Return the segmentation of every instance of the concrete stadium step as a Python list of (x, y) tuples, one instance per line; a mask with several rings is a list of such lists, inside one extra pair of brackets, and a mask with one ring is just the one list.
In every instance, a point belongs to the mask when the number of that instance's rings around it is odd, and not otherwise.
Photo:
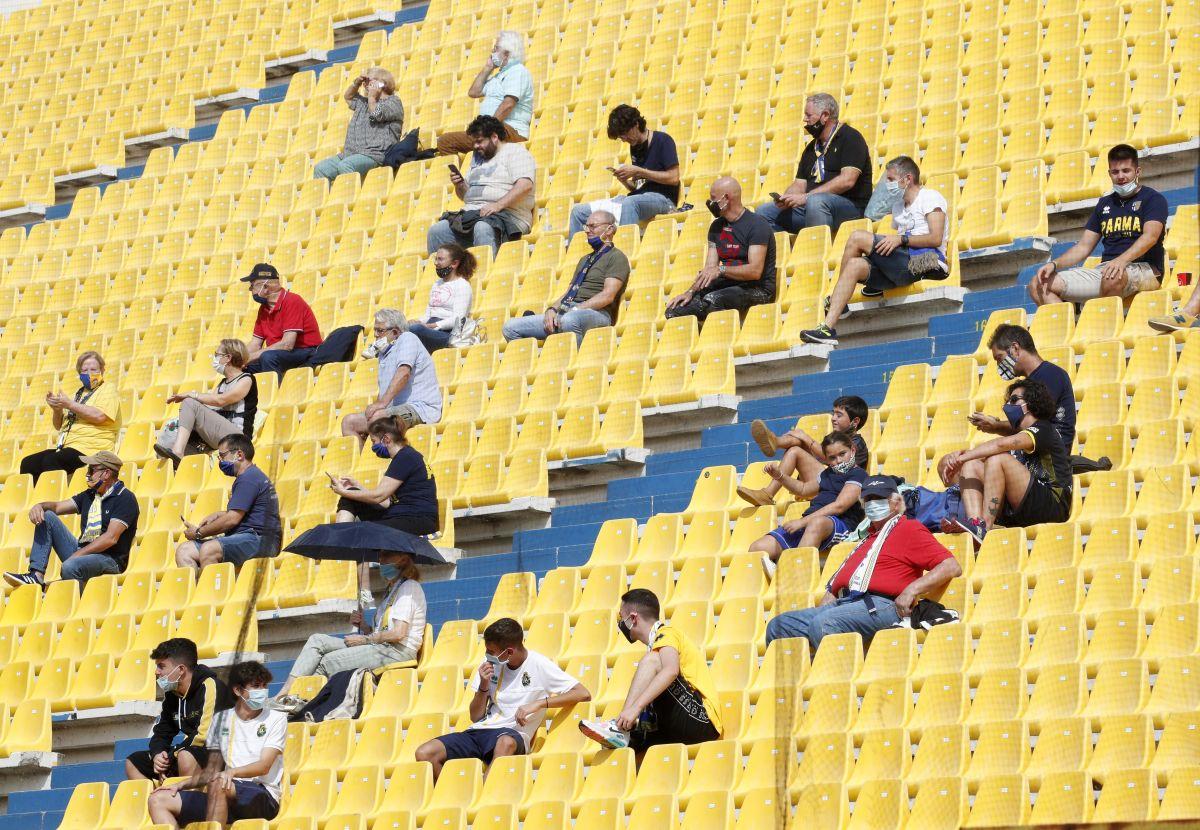
[(45, 812), (41, 811), (35, 812), (0, 815), (0, 830), (57, 830), (65, 814), (64, 810)]
[(30, 790), (14, 792), (8, 795), (8, 810), (10, 814), (25, 813), (33, 813), (65, 810), (75, 787), (71, 786), (39, 790)]

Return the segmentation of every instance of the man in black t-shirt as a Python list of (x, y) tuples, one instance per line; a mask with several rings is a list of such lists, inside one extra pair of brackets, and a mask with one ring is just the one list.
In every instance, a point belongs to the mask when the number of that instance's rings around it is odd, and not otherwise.
[[(65, 501), (37, 503), (30, 509), (29, 517), (35, 528), (27, 573), (5, 572), (4, 579), (11, 585), (43, 585), (52, 548), (62, 562), (61, 578), (85, 582), (93, 576), (124, 572), (137, 528), (140, 510), (136, 497), (118, 480), (123, 461), (112, 452), (102, 451), (79, 459), (86, 465), (88, 489)], [(81, 531), (77, 539), (58, 516), (80, 514)]]
[[(1055, 412), (1051, 419), (1068, 451), (1072, 447), (1076, 432), (1076, 408), (1072, 382), (1068, 373), (1060, 367), (1042, 359), (1029, 332), (1024, 327), (1014, 324), (1002, 324), (996, 328), (988, 342), (988, 346), (996, 363), (996, 371), (1007, 382), (1023, 376), (1038, 381), (1046, 386), (1055, 404)], [(978, 430), (997, 435), (1012, 435), (1015, 431), (1006, 420), (974, 412), (968, 419)]]
[(1004, 412), (1014, 432), (1010, 435), (990, 440), (972, 449), (949, 453), (939, 461), (939, 473), (945, 485), (959, 484), (965, 519), (955, 520), (959, 527), (971, 535), (977, 548), (994, 524), (1009, 527), (1025, 527), (1042, 523), (1065, 521), (1070, 515), (1073, 483), (1069, 455), (1052, 421), (1056, 404), (1045, 385), (1033, 379), (1023, 379), (1010, 384)]
[(622, 103), (613, 109), (609, 116), (607, 130), (608, 139), (624, 141), (630, 146), (631, 163), (608, 169), (629, 193), (609, 199), (602, 199), (577, 205), (572, 210), (569, 226), (569, 237), (584, 229), (590, 214), (599, 210), (608, 211), (616, 204), (616, 218), (619, 225), (640, 224), (675, 209), (680, 193), (680, 164), (675, 140), (662, 130), (652, 131), (648, 129), (646, 120), (637, 108)]
[[(1140, 167), (1136, 149), (1121, 143), (1108, 152), (1109, 174), (1114, 191), (1100, 198), (1090, 217), (1080, 238), (1070, 249), (1041, 267), (1029, 285), (1029, 296), (1039, 305), (1058, 302), (1081, 302), (1101, 296), (1129, 297), (1138, 292), (1157, 289), (1165, 269), (1163, 237), (1169, 206), (1160, 192), (1139, 183)], [(1082, 265), (1101, 241), (1103, 246), (1100, 268), (1072, 267)]]
[(667, 302), (666, 317), (694, 316), (703, 321), (709, 313), (726, 309), (743, 310), (755, 305), (773, 302), (776, 292), (776, 248), (773, 233), (767, 221), (747, 209), (742, 202), (740, 184), (733, 177), (723, 177), (716, 180), (710, 188), (710, 199), (705, 203), (715, 218), (708, 231), (708, 249), (706, 263), (689, 289)]
[(803, 228), (827, 225), (835, 235), (842, 222), (861, 218), (872, 193), (872, 167), (870, 153), (862, 133), (839, 121), (839, 105), (834, 97), (825, 92), (807, 97), (804, 112), (805, 130), (814, 138), (803, 150), (794, 182), (771, 203), (760, 205), (756, 212), (769, 222), (773, 230), (795, 233)]

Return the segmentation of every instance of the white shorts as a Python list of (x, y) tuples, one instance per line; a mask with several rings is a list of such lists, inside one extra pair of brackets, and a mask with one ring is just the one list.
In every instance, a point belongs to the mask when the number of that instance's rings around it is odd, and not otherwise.
[[(1087, 268), (1077, 267), (1064, 270), (1057, 274), (1063, 285), (1063, 291), (1059, 294), (1065, 302), (1081, 302), (1101, 296), (1102, 274), (1100, 268)], [(1126, 267), (1126, 283), (1121, 296), (1127, 298), (1141, 291), (1159, 289), (1159, 278), (1147, 263), (1132, 263)]]

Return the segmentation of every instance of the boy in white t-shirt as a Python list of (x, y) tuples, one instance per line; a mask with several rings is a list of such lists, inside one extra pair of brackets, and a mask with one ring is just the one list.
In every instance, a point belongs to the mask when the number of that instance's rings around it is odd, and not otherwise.
[(471, 726), (461, 732), (447, 734), (422, 744), (416, 751), (416, 760), (430, 762), (436, 780), (445, 761), (459, 758), (478, 758), (489, 765), (495, 757), (527, 754), (547, 709), (563, 707), (590, 700), (592, 695), (579, 681), (564, 672), (549, 658), (525, 648), (521, 624), (510, 618), (500, 618), (484, 630), (485, 659), (472, 679), (471, 688), (474, 694), (470, 702)]
[(161, 787), (152, 792), (148, 800), (148, 813), (153, 823), (175, 828), (206, 820), (226, 824), (242, 819), (274, 819), (278, 813), (283, 779), (283, 755), (288, 721), (282, 712), (266, 710), (267, 688), (272, 679), (270, 671), (259, 662), (249, 661), (234, 665), (230, 671), (228, 684), (236, 700), (234, 707), (217, 713), (209, 730), (206, 743), (210, 750), (207, 767), (184, 782)]
[(945, 279), (949, 274), (946, 247), (948, 233), (947, 202), (938, 191), (920, 186), (920, 169), (909, 156), (899, 156), (888, 162), (885, 171), (887, 188), (893, 199), (892, 222), (896, 233), (884, 236), (863, 230), (852, 232), (844, 250), (838, 279), (826, 304), (826, 319), (818, 328), (802, 331), (800, 335), (804, 342), (836, 346), (838, 342), (835, 328), (857, 286), (863, 282), (862, 296), (866, 298), (881, 297), (886, 289), (905, 287), (923, 279)]

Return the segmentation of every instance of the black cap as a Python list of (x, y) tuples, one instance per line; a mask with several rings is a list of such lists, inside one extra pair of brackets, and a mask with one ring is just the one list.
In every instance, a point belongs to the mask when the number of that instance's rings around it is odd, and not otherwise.
[(890, 476), (875, 476), (867, 479), (862, 486), (860, 496), (861, 499), (870, 496), (882, 497), (886, 498), (898, 492), (898, 488), (894, 479)]
[(278, 270), (272, 265), (268, 263), (260, 263), (255, 265), (249, 274), (239, 281), (248, 283), (260, 279), (281, 279)]

